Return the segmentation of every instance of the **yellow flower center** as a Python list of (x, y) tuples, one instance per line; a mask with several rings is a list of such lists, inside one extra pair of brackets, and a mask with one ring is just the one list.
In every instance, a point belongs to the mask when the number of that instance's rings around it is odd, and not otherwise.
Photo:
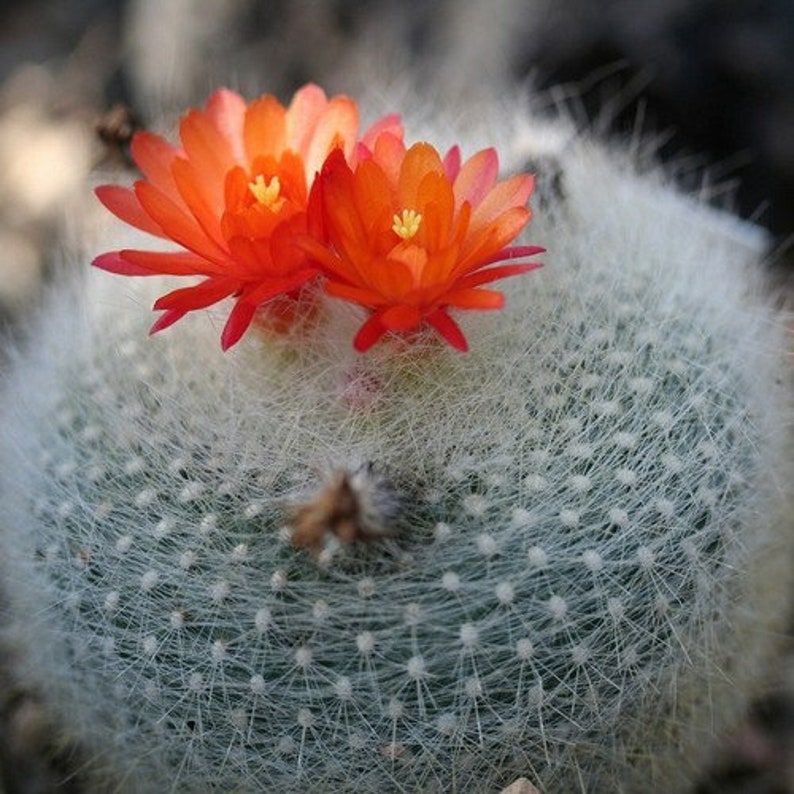
[(411, 239), (417, 232), (420, 226), (422, 219), (422, 215), (411, 208), (402, 211), (401, 215), (395, 214), (393, 217), (393, 223), (392, 230), (400, 237), (405, 240)]
[(264, 177), (260, 174), (248, 185), (250, 190), (258, 202), (271, 209), (279, 198), (280, 192), (280, 182), (278, 176), (273, 176), (269, 182), (265, 181)]

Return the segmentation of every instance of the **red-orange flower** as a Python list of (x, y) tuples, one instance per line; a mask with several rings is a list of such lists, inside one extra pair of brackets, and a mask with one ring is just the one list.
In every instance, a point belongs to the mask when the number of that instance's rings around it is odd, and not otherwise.
[(502, 261), (531, 256), (544, 250), (534, 246), (508, 246), (529, 222), (532, 213), (526, 205), (534, 186), (531, 175), (517, 175), (498, 183), (498, 157), (493, 149), (482, 150), (463, 163), (456, 146), (443, 159), (431, 145), (421, 142), (407, 149), (400, 138), (385, 132), (377, 138), (370, 154), (351, 167), (341, 153), (332, 152), (312, 188), (309, 213), (317, 216), (320, 237), (302, 243), (327, 274), (326, 291), (334, 296), (365, 306), (372, 311), (354, 339), (356, 350), (368, 350), (385, 332), (411, 333), (429, 323), (456, 349), (466, 350), (468, 346), (461, 329), (449, 313), (449, 309), (500, 309), (504, 304), (503, 294), (480, 285), (539, 267), (540, 263), (528, 262), (490, 266)]
[(183, 250), (171, 251), (119, 250), (96, 257), (95, 266), (123, 275), (151, 275), (204, 276), (200, 283), (172, 291), (157, 300), (153, 308), (164, 311), (152, 328), (152, 332), (168, 327), (190, 311), (204, 308), (232, 295), (237, 299), (223, 330), (222, 345), (225, 350), (239, 340), (261, 305), (283, 295), (294, 295), (318, 274), (318, 267), (295, 242), (296, 236), (321, 235), (307, 216), (308, 188), (331, 150), (339, 149), (339, 157), (353, 161), (370, 149), (379, 133), (386, 130), (400, 138), (402, 132), (398, 116), (381, 118), (357, 143), (358, 111), (354, 101), (341, 95), (328, 99), (319, 87), (309, 84), (296, 93), (287, 109), (269, 94), (247, 104), (241, 96), (224, 88), (213, 93), (203, 110), (192, 109), (180, 123), (181, 149), (149, 132), (138, 133), (131, 144), (132, 155), (144, 177), (131, 188), (105, 184), (96, 191), (103, 204), (125, 222), (154, 235), (176, 242)]

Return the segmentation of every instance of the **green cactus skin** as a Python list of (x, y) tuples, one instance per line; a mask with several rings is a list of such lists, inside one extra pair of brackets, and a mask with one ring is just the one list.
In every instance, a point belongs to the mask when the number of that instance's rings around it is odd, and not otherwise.
[[(92, 273), (71, 292), (62, 284), (9, 378), (2, 435), (3, 573), (27, 667), (19, 673), (42, 689), (70, 736), (89, 748), (97, 791), (494, 792), (523, 774), (544, 792), (684, 792), (722, 734), (733, 725), (774, 653), (785, 617), (791, 574), (786, 484), (792, 479), (780, 327), (759, 301), (752, 274), (760, 245), (756, 231), (678, 194), (655, 177), (636, 178), (623, 161), (581, 141), (560, 154), (564, 190), (532, 224), (532, 239), (549, 247), (544, 271), (504, 283), (508, 304), (504, 312), (461, 317), (472, 351), (464, 355), (431, 343), (407, 349), (389, 341), (358, 357), (350, 343), (359, 318), (347, 305), (329, 303), (318, 325), (285, 339), (253, 334), (228, 355), (218, 351), (218, 321), (209, 315), (192, 317), (148, 340), (150, 298), (162, 285)], [(390, 479), (401, 502), (396, 536), (317, 558), (289, 544), (288, 507), (322, 485), (323, 472), (360, 471), (365, 463)]]

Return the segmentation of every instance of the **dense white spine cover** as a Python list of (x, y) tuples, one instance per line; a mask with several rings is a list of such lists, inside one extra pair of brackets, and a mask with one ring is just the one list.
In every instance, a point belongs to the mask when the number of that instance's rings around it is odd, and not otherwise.
[[(494, 791), (523, 774), (544, 791), (683, 791), (758, 682), (758, 672), (773, 654), (789, 591), (791, 530), (785, 506), (793, 466), (787, 438), (791, 420), (780, 322), (762, 304), (755, 278), (764, 238), (757, 230), (679, 195), (656, 174), (638, 178), (625, 160), (578, 139), (555, 150), (563, 191), (550, 191), (530, 228), (531, 240), (549, 248), (543, 271), (505, 282), (505, 311), (460, 318), (472, 348), (466, 355), (432, 344), (406, 351), (387, 341), (360, 357), (349, 344), (360, 319), (350, 307), (330, 302), (318, 328), (301, 339), (250, 336), (227, 355), (218, 350), (219, 320), (197, 315), (148, 340), (151, 298), (163, 285), (94, 273), (58, 287), (27, 350), (9, 375), (2, 426), (2, 565), (29, 674), (58, 710), (67, 733), (87, 743), (97, 766), (97, 787), (146, 791)], [(340, 467), (359, 474), (367, 462), (388, 477), (402, 499), (398, 533), (390, 540), (317, 558), (288, 544), (287, 509)], [(509, 166), (536, 154), (554, 127), (504, 124), (502, 152)], [(492, 143), (472, 133), (467, 152)]]

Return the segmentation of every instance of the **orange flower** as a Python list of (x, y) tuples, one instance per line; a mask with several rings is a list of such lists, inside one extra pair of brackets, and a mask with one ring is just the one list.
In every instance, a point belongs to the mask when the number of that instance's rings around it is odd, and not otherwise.
[(531, 213), (526, 205), (533, 188), (533, 177), (521, 174), (497, 183), (498, 159), (494, 149), (483, 150), (461, 164), (459, 148), (454, 147), (443, 160), (431, 145), (419, 142), (407, 150), (401, 139), (387, 132), (378, 137), (369, 155), (350, 167), (341, 153), (331, 152), (313, 186), (308, 207), (320, 234), (301, 243), (327, 274), (326, 293), (367, 307), (372, 313), (355, 336), (354, 345), (358, 351), (366, 351), (386, 332), (412, 333), (429, 324), (453, 347), (467, 351), (467, 341), (448, 309), (498, 309), (504, 305), (504, 296), (498, 291), (480, 288), (482, 284), (538, 268), (541, 263), (527, 262), (488, 267), (498, 262), (530, 256), (545, 250), (534, 246), (507, 247), (530, 221)]
[(318, 268), (294, 242), (297, 235), (321, 235), (306, 215), (308, 188), (331, 150), (338, 149), (340, 157), (356, 161), (385, 129), (399, 138), (402, 134), (398, 116), (381, 118), (357, 144), (358, 112), (355, 101), (341, 95), (328, 99), (320, 88), (310, 84), (298, 91), (287, 109), (269, 94), (247, 104), (240, 95), (222, 88), (211, 95), (204, 110), (192, 109), (180, 123), (181, 149), (149, 132), (138, 133), (131, 144), (132, 155), (144, 177), (130, 188), (106, 184), (95, 191), (104, 205), (126, 223), (180, 245), (181, 251), (119, 250), (96, 257), (95, 266), (122, 275), (151, 275), (204, 276), (200, 283), (173, 291), (158, 299), (153, 307), (164, 312), (152, 327), (152, 333), (168, 327), (190, 311), (204, 308), (232, 295), (237, 297), (220, 339), (225, 350), (240, 339), (260, 306), (281, 297), (280, 314), (284, 317), (283, 296), (294, 296), (318, 274)]

